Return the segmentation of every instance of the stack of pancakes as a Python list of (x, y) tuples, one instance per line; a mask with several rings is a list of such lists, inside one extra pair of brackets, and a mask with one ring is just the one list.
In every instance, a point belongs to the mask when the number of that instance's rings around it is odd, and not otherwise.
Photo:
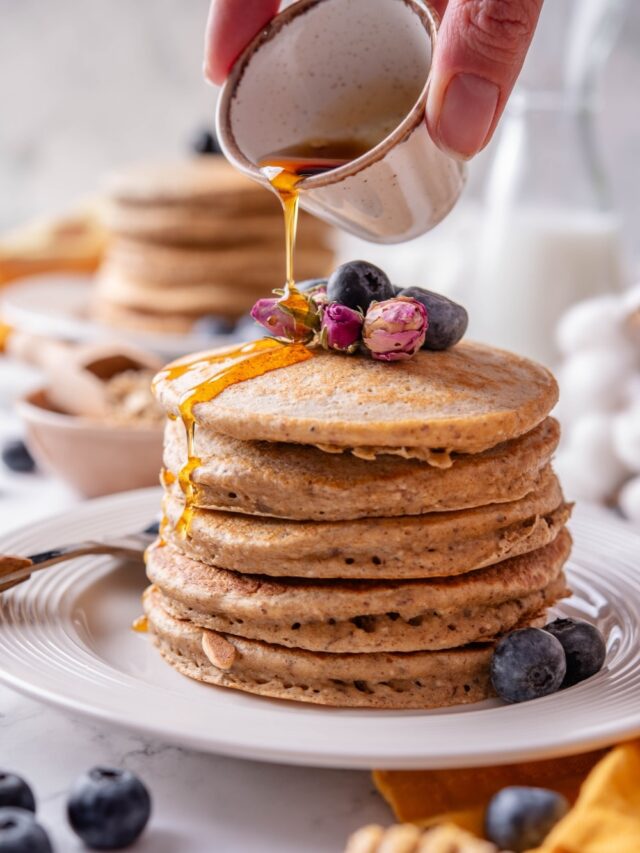
[(148, 622), (161, 653), (179, 671), (198, 680), (267, 696), (334, 705), (388, 708), (430, 708), (480, 700), (492, 695), (488, 666), (496, 638), (520, 626), (544, 624), (546, 608), (568, 593), (562, 569), (572, 544), (565, 525), (570, 513), (550, 464), (559, 436), (558, 424), (547, 415), (558, 397), (554, 379), (544, 368), (507, 353), (465, 342), (446, 352), (421, 352), (412, 360), (389, 365), (363, 358), (319, 352), (307, 360), (228, 387), (215, 399), (195, 405), (195, 452), (200, 462), (191, 475), (195, 496), (187, 535), (178, 523), (185, 506), (179, 475), (188, 460), (184, 425), (180, 418), (180, 401), (195, 382), (192, 371), (161, 373), (155, 391), (167, 414), (163, 539), (148, 551), (147, 570), (151, 584), (144, 596)]
[[(282, 209), (276, 196), (232, 168), (221, 156), (199, 156), (183, 162), (135, 167), (114, 176), (109, 184), (104, 216), (112, 236), (99, 275), (94, 311), (98, 320), (123, 327), (145, 331), (187, 332), (201, 316), (213, 316), (233, 321), (248, 311), (256, 300), (284, 282)], [(328, 273), (332, 265), (331, 228), (302, 213), (295, 270), (301, 279)]]

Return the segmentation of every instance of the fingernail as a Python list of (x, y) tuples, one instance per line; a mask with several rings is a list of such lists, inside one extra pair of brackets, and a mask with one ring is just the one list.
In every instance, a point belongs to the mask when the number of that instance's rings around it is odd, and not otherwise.
[(453, 77), (446, 90), (441, 107), (437, 131), (439, 142), (450, 151), (464, 158), (469, 158), (481, 150), (493, 123), (499, 97), (499, 86), (486, 79), (470, 73), (460, 73)]

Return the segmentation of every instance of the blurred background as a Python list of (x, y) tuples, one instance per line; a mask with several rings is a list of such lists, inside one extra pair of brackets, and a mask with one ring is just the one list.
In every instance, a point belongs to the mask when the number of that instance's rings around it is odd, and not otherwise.
[[(640, 275), (640, 116), (637, 91), (640, 78), (640, 3), (621, 0), (547, 0), (529, 59), (496, 138), (471, 165), (466, 193), (450, 217), (432, 232), (405, 246), (375, 247), (343, 235), (312, 231), (300, 263), (323, 274), (339, 260), (361, 256), (380, 264), (398, 284), (426, 286), (460, 300), (470, 309), (472, 336), (538, 358), (558, 371), (565, 401), (559, 411), (567, 437), (559, 461), (571, 496), (624, 505), (625, 512), (640, 521), (640, 348), (637, 335), (640, 298), (633, 285)], [(106, 175), (136, 163), (166, 160), (180, 166), (202, 143), (202, 131), (212, 128), (217, 91), (203, 81), (201, 66), (207, 0), (94, 0), (90, 3), (0, 0), (0, 105), (0, 285), (5, 280), (2, 320), (25, 334), (88, 346), (115, 338), (129, 360), (129, 379), (108, 393), (122, 429), (138, 428), (149, 401), (141, 389), (155, 362), (247, 328), (226, 306), (230, 296), (219, 283), (215, 301), (204, 300), (205, 275), (192, 292), (189, 312), (168, 299), (165, 314), (140, 300), (152, 292), (148, 287), (122, 301), (122, 271), (157, 268), (165, 294), (180, 282), (168, 278), (167, 268), (191, 269), (204, 248), (211, 269), (236, 269), (240, 249), (249, 306), (257, 287), (247, 266), (246, 245), (220, 250), (209, 234), (153, 235), (119, 234), (100, 276), (101, 314), (96, 316), (94, 297), (74, 285), (47, 287), (22, 274), (38, 271), (37, 265), (20, 267), (24, 255), (40, 260), (67, 239), (78, 271), (92, 274), (93, 258), (104, 253), (103, 223), (97, 227), (93, 207), (102, 196)], [(13, 345), (14, 361), (0, 365), (0, 397), (5, 405), (4, 434), (16, 433), (12, 401), (42, 382), (42, 362), (49, 364), (48, 382), (54, 392), (22, 409), (31, 448), (48, 471), (55, 470), (86, 495), (86, 477), (68, 477), (68, 463), (55, 462), (68, 444), (48, 444), (54, 424), (41, 418), (71, 413), (60, 376), (68, 376), (69, 351), (57, 355), (27, 338)], [(266, 213), (247, 189), (247, 207), (261, 235), (271, 234), (276, 207)], [(270, 258), (280, 251), (280, 232), (257, 241)], [(142, 480), (110, 482), (102, 491), (144, 484)], [(128, 178), (127, 193), (141, 192), (136, 176)], [(96, 354), (73, 356), (83, 368)], [(40, 368), (38, 373), (23, 368), (26, 360)], [(72, 218), (60, 232), (60, 215)], [(91, 456), (95, 435), (85, 452)]]
[[(208, 5), (207, 0), (135, 0), (94, 0), (90, 3), (56, 0), (48, 4), (46, 15), (39, 0), (1, 0), (0, 54), (2, 63), (0, 91), (3, 119), (0, 125), (0, 226), (4, 229), (36, 215), (66, 208), (73, 199), (95, 192), (99, 178), (113, 167), (150, 156), (182, 155), (197, 128), (212, 124), (217, 91), (204, 82), (201, 71), (203, 35)], [(640, 142), (637, 83), (640, 78), (640, 4), (630, 1), (623, 10), (624, 21), (614, 49), (602, 74), (598, 131), (615, 201), (622, 218), (626, 247), (637, 265), (640, 261), (640, 168), (638, 161)], [(544, 56), (554, 59), (557, 47), (540, 28), (536, 41), (536, 72), (545, 67)], [(499, 141), (494, 139), (485, 155), (473, 164), (470, 194), (481, 192), (481, 174)], [(530, 68), (523, 73), (522, 84), (543, 85)], [(553, 14), (552, 5), (563, 5), (566, 0), (547, 1), (544, 16)], [(604, 3), (617, 16), (617, 1)]]

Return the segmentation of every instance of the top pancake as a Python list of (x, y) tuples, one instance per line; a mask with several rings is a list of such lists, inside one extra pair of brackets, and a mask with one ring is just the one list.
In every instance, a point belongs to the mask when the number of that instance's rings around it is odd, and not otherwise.
[[(316, 350), (310, 359), (228, 387), (216, 399), (193, 407), (197, 424), (242, 440), (262, 440), (316, 445), (437, 448), (464, 453), (477, 453), (526, 433), (539, 424), (555, 404), (558, 396), (556, 381), (545, 368), (516, 355), (471, 342), (464, 342), (444, 352), (421, 351), (412, 359), (391, 364), (378, 362), (364, 356), (348, 356)], [(163, 374), (156, 383), (156, 395), (165, 409), (173, 415), (179, 414), (179, 401), (195, 384), (211, 375), (211, 367), (204, 366), (170, 380)], [(215, 366), (217, 370), (233, 363), (231, 359)], [(197, 361), (197, 355), (173, 364)]]

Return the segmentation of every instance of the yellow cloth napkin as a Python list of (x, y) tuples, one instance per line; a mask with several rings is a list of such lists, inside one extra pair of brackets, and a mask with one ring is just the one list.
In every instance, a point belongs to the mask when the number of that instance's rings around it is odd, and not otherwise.
[(373, 771), (373, 778), (377, 788), (390, 805), (399, 821), (419, 823), (423, 827), (449, 820), (476, 834), (482, 835), (485, 808), (492, 796), (507, 785), (526, 785), (551, 788), (563, 794), (572, 802), (576, 799), (581, 784), (592, 767), (606, 754), (605, 749), (559, 760), (556, 759), (483, 768), (424, 771)]
[(589, 775), (581, 789), (579, 797), (573, 809), (553, 830), (536, 853), (640, 853), (640, 740), (617, 747), (598, 763)]
[(562, 793), (572, 802), (577, 801), (571, 811), (554, 829), (537, 853), (640, 853), (640, 740), (617, 747), (610, 752), (603, 750), (566, 758), (488, 768), (434, 771), (374, 771), (373, 776), (377, 788), (390, 805), (399, 820), (429, 826), (448, 820), (482, 837), (484, 813), (488, 800), (500, 789), (509, 785), (527, 785), (547, 787)]

